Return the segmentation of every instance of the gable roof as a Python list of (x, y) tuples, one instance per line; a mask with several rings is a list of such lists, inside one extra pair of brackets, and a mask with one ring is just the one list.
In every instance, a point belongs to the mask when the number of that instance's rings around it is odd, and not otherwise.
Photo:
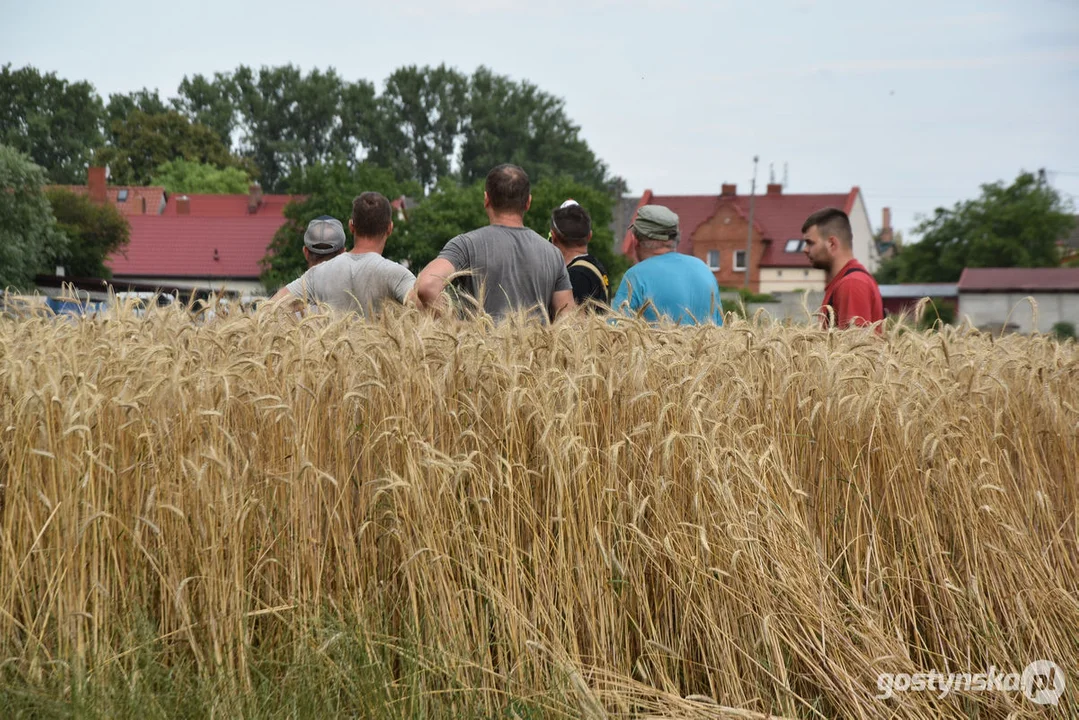
[(107, 265), (117, 277), (145, 277), (258, 278), (261, 271), (259, 264), (277, 230), (286, 220), (279, 214), (247, 215), (245, 205), (245, 215), (241, 217), (205, 217), (168, 215), (156, 216), (133, 216), (127, 219), (130, 225), (130, 242), (125, 250), (108, 256)]
[[(765, 194), (754, 196), (754, 228), (766, 244), (760, 267), (785, 267), (810, 268), (810, 264), (803, 252), (785, 253), (786, 239), (802, 238), (801, 225), (810, 214), (825, 207), (839, 207), (849, 214), (860, 192), (856, 185), (846, 194)], [(637, 209), (648, 204), (664, 205), (677, 214), (683, 240), (678, 250), (689, 255), (693, 253), (693, 235), (700, 226), (713, 216), (722, 203), (731, 203), (739, 215), (748, 219), (749, 213), (750, 197), (743, 195), (726, 196), (720, 195), (660, 196), (647, 189), (637, 205)], [(629, 254), (634, 244), (633, 232), (627, 228), (622, 244), (622, 253)]]
[(1079, 268), (964, 268), (957, 285), (960, 293), (969, 292), (1079, 292)]

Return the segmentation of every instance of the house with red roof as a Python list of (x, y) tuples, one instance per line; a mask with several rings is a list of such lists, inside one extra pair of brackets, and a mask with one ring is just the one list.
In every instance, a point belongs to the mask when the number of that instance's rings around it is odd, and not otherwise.
[(124, 249), (109, 256), (106, 261), (116, 284), (183, 289), (221, 290), (238, 294), (261, 294), (265, 291), (260, 281), (260, 264), (275, 233), (285, 221), (284, 207), (294, 196), (263, 194), (258, 184), (252, 184), (248, 194), (216, 195), (170, 195), (161, 188), (107, 186), (104, 168), (90, 168), (87, 186), (64, 186), (74, 192), (88, 193), (95, 201), (114, 205), (123, 212), (130, 226), (130, 242)]
[[(999, 332), (1004, 329), (1025, 333), (1038, 332), (1050, 332), (1057, 323), (1069, 323), (1079, 328), (1079, 268), (964, 268), (958, 283), (959, 316), (968, 318), (975, 327)], [(1026, 298), (1033, 298), (1033, 304)]]
[[(681, 236), (679, 251), (700, 258), (713, 270), (720, 285), (726, 287), (744, 287), (748, 273), (750, 290), (767, 293), (802, 290), (823, 290), (827, 281), (824, 271), (812, 267), (802, 251), (802, 224), (811, 213), (826, 207), (837, 207), (848, 213), (852, 223), (854, 256), (872, 272), (877, 269), (880, 259), (873, 237), (873, 230), (862, 194), (857, 185), (845, 193), (825, 194), (784, 194), (782, 184), (769, 183), (765, 193), (752, 198), (753, 230), (747, 263), (747, 242), (750, 238), (750, 195), (738, 195), (736, 184), (723, 184), (719, 195), (659, 195), (648, 189), (637, 203), (637, 208), (647, 204), (665, 205), (679, 216)], [(634, 239), (631, 232), (626, 230), (621, 249), (624, 254), (631, 254)]]

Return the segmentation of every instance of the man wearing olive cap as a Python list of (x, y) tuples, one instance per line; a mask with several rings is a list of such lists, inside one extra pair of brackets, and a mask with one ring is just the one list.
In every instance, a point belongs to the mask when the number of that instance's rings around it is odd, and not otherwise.
[(640, 261), (626, 272), (612, 303), (613, 307), (627, 314), (640, 314), (646, 319), (654, 322), (663, 317), (680, 324), (698, 324), (710, 322), (722, 326), (722, 313), (719, 288), (714, 275), (705, 263), (696, 257), (677, 252), (679, 237), (678, 216), (666, 207), (657, 205), (645, 205), (639, 209), (631, 227), (637, 246), (637, 255)]

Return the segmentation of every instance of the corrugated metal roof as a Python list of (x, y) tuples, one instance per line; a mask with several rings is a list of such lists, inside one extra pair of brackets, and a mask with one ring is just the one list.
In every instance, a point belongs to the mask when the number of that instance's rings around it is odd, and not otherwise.
[(965, 268), (962, 273), (958, 285), (959, 292), (1079, 292), (1079, 268)]
[(958, 293), (958, 285), (954, 283), (925, 283), (923, 284), (902, 284), (880, 285), (879, 287), (882, 299), (891, 298), (952, 297), (956, 297)]

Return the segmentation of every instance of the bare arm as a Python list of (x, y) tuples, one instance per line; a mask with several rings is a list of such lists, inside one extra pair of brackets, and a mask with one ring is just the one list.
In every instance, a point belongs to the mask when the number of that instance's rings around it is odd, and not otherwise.
[(560, 291), (555, 291), (552, 296), (552, 303), (554, 319), (557, 320), (561, 317), (573, 311), (576, 307), (572, 290), (564, 290)]
[(443, 258), (437, 258), (432, 261), (422, 270), (417, 278), (414, 288), (415, 295), (421, 307), (432, 309), (439, 304), (439, 299), (447, 283), (447, 279), (456, 271), (451, 262)]
[(275, 307), (280, 306), (295, 312), (299, 312), (303, 310), (304, 304), (301, 298), (295, 295), (286, 287), (282, 287), (271, 299), (271, 305)]

